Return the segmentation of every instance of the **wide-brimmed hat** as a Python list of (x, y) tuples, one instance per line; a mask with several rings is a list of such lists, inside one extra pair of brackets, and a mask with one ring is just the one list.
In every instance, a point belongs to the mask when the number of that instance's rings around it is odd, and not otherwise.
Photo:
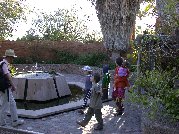
[(15, 57), (13, 58), (17, 57), (15, 54), (14, 50), (13, 49), (9, 49), (5, 51), (5, 56), (2, 57), (7, 57), (7, 56), (11, 57)]
[(89, 66), (84, 66), (82, 69), (82, 70), (87, 71), (92, 71), (91, 67)]

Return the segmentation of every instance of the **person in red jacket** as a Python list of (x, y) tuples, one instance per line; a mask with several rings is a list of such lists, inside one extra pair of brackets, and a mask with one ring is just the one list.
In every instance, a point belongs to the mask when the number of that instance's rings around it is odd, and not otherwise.
[(122, 57), (118, 57), (115, 62), (116, 64), (115, 72), (114, 77), (114, 83), (113, 88), (112, 97), (116, 104), (117, 108), (117, 114), (115, 115), (122, 115), (122, 114), (124, 110), (124, 108), (122, 102), (125, 97), (125, 90), (128, 86), (129, 88), (128, 76), (129, 78), (129, 69), (126, 67), (125, 62)]

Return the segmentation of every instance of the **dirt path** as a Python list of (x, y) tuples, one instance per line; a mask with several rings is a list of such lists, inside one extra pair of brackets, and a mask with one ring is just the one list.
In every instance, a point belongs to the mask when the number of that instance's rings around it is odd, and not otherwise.
[[(83, 128), (76, 124), (77, 119), (78, 120), (82, 120), (84, 116), (77, 113), (77, 111), (73, 111), (56, 115), (47, 117), (40, 119), (23, 119), (25, 120), (25, 124), (21, 126), (17, 127), (17, 129), (20, 129), (32, 131), (39, 132), (47, 134), (92, 134), (90, 133), (97, 134), (141, 134), (141, 125), (140, 112), (137, 108), (132, 106), (127, 101), (125, 104), (125, 110), (123, 115), (115, 117), (114, 115), (115, 113), (115, 106), (113, 101), (109, 101), (109, 102), (104, 103), (102, 111), (103, 115), (104, 123), (104, 129), (101, 131), (94, 131), (94, 125), (97, 123), (94, 117), (92, 119), (89, 123), (85, 128)], [(79, 81), (83, 82), (84, 78), (83, 76), (73, 75), (65, 74), (67, 82), (68, 81)]]

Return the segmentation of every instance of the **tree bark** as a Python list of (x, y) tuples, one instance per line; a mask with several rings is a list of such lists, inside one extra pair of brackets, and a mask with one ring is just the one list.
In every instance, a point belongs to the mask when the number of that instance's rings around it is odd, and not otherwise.
[(96, 4), (95, 2), (98, 18), (100, 23), (104, 41), (104, 46), (105, 46), (107, 50), (114, 51), (125, 52), (128, 50), (130, 43), (130, 39), (134, 25), (135, 25), (136, 15), (139, 9), (140, 5), (140, 0), (96, 0)]

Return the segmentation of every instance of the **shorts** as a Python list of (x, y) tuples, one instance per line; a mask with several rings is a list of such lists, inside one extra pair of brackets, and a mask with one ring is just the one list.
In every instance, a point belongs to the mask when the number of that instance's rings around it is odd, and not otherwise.
[(114, 89), (112, 93), (112, 97), (113, 99), (120, 98), (125, 98), (125, 89), (123, 88), (116, 88), (115, 92)]

